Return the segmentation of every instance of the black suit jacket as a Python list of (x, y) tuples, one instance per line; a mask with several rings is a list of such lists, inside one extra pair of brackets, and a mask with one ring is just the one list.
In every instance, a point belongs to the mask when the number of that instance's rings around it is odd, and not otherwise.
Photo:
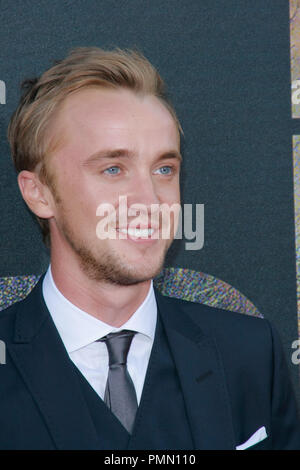
[[(268, 437), (255, 445), (252, 449), (300, 449), (300, 425), (294, 398), (278, 335), (268, 321), (240, 314), (162, 296), (156, 291), (158, 308), (179, 376), (194, 442), (197, 449), (232, 449), (248, 440), (259, 428), (265, 426)], [(5, 342), (7, 351), (6, 364), (0, 365), (0, 449), (99, 449), (99, 441), (68, 356), (60, 337), (43, 300), (42, 278), (26, 299), (12, 306), (0, 313), (0, 339)]]

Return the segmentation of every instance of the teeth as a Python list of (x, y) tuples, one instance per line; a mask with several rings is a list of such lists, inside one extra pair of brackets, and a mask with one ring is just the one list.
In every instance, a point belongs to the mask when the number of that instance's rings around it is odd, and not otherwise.
[(155, 229), (134, 229), (128, 228), (130, 229), (119, 229), (120, 232), (138, 238), (147, 238), (153, 234), (154, 230)]

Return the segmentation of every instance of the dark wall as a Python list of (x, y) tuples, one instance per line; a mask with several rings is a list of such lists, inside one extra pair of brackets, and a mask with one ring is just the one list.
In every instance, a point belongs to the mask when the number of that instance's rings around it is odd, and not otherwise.
[(47, 267), (48, 255), (43, 246), (38, 228), (19, 195), (5, 135), (9, 117), (18, 102), (20, 81), (41, 73), (53, 60), (62, 58), (72, 48), (78, 46), (123, 47), (137, 47), (156, 65), (168, 84), (169, 94), (175, 105), (185, 133), (183, 148), (184, 157), (183, 186), (184, 203), (205, 204), (205, 247), (198, 252), (185, 250), (182, 242), (176, 242), (168, 255), (168, 265), (187, 267), (211, 274), (233, 285), (249, 298), (267, 318), (274, 322), (281, 335), (299, 401), (299, 368), (291, 362), (291, 344), (298, 337), (297, 323), (295, 248), (290, 96), (289, 20), (288, 1), (268, 0), (147, 0), (0, 0), (0, 79), (6, 83), (6, 104), (0, 104), (0, 187), (1, 223), (0, 276), (35, 273), (40, 273)]

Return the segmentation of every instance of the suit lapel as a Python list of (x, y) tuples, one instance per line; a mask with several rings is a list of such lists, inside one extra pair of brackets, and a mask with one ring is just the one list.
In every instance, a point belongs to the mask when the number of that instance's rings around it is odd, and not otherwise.
[[(159, 313), (165, 328), (170, 347), (179, 376), (196, 449), (235, 449), (231, 411), (227, 391), (222, 363), (214, 338), (211, 334), (204, 334), (198, 325), (194, 323), (184, 310), (184, 304), (163, 296), (156, 291), (156, 295)], [(201, 304), (199, 304), (199, 315), (201, 315)]]
[[(14, 362), (33, 397), (49, 430), (56, 448), (61, 449), (101, 449), (101, 443), (91, 418), (70, 359), (44, 302), (42, 294), (42, 277), (29, 296), (17, 305), (14, 341), (6, 346)], [(234, 449), (233, 425), (222, 363), (213, 337), (203, 333), (199, 326), (194, 323), (185, 312), (183, 307), (178, 308), (179, 303), (156, 292), (159, 313), (162, 320), (181, 383), (182, 388), (196, 449)], [(199, 315), (201, 315), (201, 307), (199, 303)]]
[(100, 449), (99, 439), (91, 419), (86, 403), (83, 398), (78, 381), (71, 362), (44, 302), (42, 294), (42, 278), (29, 296), (17, 306), (14, 342), (7, 347), (15, 364), (38, 406), (54, 442), (55, 447), (59, 449)]

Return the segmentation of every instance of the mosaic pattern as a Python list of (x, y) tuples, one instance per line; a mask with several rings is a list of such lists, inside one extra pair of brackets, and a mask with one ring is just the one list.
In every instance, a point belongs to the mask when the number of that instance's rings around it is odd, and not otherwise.
[[(290, 0), (290, 47), (291, 69), (291, 76), (292, 84), (294, 81), (294, 88), (292, 88), (292, 95), (298, 98), (298, 93), (295, 94), (296, 90), (295, 85), (296, 87), (295, 81), (300, 79), (300, 4), (299, 0)], [(296, 104), (292, 98), (292, 118), (300, 118), (300, 103)], [(296, 100), (299, 101), (299, 99)]]
[(4, 277), (0, 278), (0, 310), (2, 310), (14, 303), (25, 298), (27, 296), (38, 281), (40, 276), (32, 275), (27, 276)]
[(296, 252), (296, 263), (297, 285), (297, 299), (298, 321), (298, 326), (299, 338), (300, 336), (300, 136), (293, 136), (293, 153), (294, 175), (294, 195), (295, 217), (295, 230)]
[(263, 317), (258, 310), (247, 298), (236, 289), (223, 281), (218, 279), (213, 276), (204, 273), (182, 268), (165, 268), (160, 275), (154, 280), (154, 284), (163, 295), (177, 298), (193, 302), (201, 303), (218, 308), (244, 313), (250, 315)]
[[(243, 295), (233, 287), (226, 283), (210, 275), (188, 269), (176, 268), (165, 268), (158, 277), (154, 279), (154, 284), (163, 295), (176, 298), (199, 303), (219, 308), (238, 312), (260, 317), (262, 316), (255, 306)], [(0, 311), (14, 303), (25, 298), (29, 293), (37, 282), (40, 276), (32, 275), (26, 276), (6, 277), (0, 278)]]
[[(291, 49), (290, 53), (291, 61), (292, 98), (292, 118), (300, 118), (300, 103), (295, 105), (295, 92), (297, 91), (294, 86), (296, 81), (299, 81), (299, 92), (300, 90), (300, 0), (290, 0), (290, 45)], [(295, 219), (295, 234), (296, 256), (297, 289), (297, 300), (298, 322), (298, 335), (300, 339), (300, 167), (300, 136), (293, 136), (293, 157), (294, 179), (294, 197)], [(300, 93), (297, 92), (300, 102)]]

